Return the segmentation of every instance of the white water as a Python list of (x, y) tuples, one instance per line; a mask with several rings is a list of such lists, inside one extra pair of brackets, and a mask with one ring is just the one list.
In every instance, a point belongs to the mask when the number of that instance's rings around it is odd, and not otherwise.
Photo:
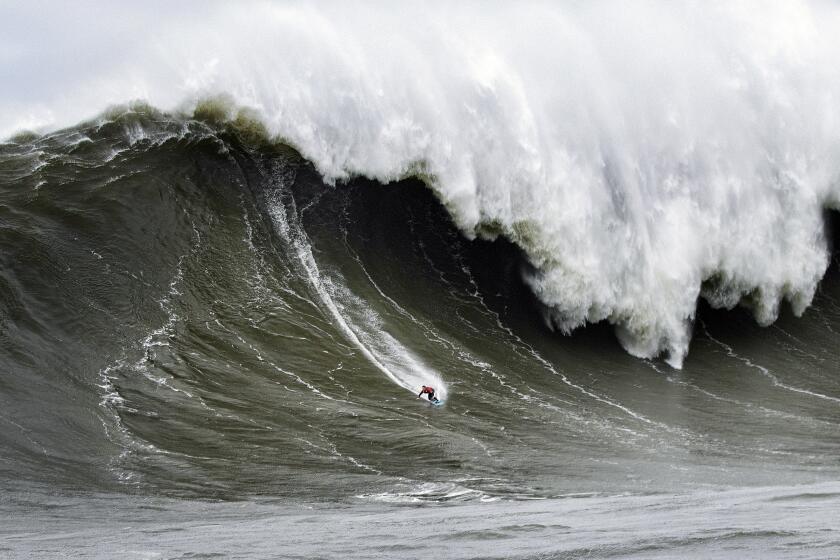
[(551, 320), (564, 331), (603, 318), (615, 323), (620, 340), (633, 355), (652, 356), (665, 352), (676, 367), (687, 353), (694, 310), (704, 280), (716, 276), (715, 288), (703, 294), (716, 306), (733, 306), (747, 293), (759, 322), (773, 322), (784, 297), (799, 314), (807, 307), (828, 262), (822, 209), (838, 207), (840, 192), (840, 4), (827, 2), (639, 2), (549, 4), (481, 3), (400, 5), (395, 3), (180, 3), (176, 9), (160, 2), (141, 6), (3, 4), (0, 16), (0, 137), (21, 129), (69, 126), (113, 104), (139, 98), (165, 109), (186, 108), (202, 97), (224, 94), (259, 117), (275, 135), (295, 145), (331, 180), (358, 173), (386, 181), (421, 170), (428, 175), (460, 226), (471, 235), (490, 222), (525, 249), (540, 272), (528, 280), (538, 296), (553, 308)]

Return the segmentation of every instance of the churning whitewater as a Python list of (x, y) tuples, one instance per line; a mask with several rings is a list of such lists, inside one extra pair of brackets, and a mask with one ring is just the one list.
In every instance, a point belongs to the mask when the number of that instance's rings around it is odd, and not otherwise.
[[(159, 108), (191, 111), (201, 99), (227, 99), (229, 119), (242, 112), (262, 123), (272, 137), (296, 147), (330, 182), (360, 175), (385, 181), (418, 175), (432, 187), (467, 236), (505, 237), (523, 248), (533, 266), (527, 283), (546, 306), (545, 320), (566, 333), (588, 322), (610, 321), (625, 349), (639, 357), (665, 356), (677, 368), (688, 352), (698, 296), (716, 307), (748, 306), (762, 326), (774, 322), (785, 299), (799, 315), (807, 308), (830, 260), (823, 214), (840, 206), (840, 69), (835, 61), (840, 48), (840, 8), (834, 2), (770, 2), (638, 3), (630, 7), (611, 2), (551, 4), (373, 5), (376, 15), (338, 3), (153, 4), (127, 18), (119, 8), (92, 4), (53, 7), (54, 16), (40, 21), (28, 6), (11, 7), (3, 40), (3, 82), (19, 84), (1, 92), (0, 134), (67, 126), (99, 113), (108, 104), (140, 98)], [(85, 35), (72, 53), (45, 49), (39, 39), (46, 33)]]

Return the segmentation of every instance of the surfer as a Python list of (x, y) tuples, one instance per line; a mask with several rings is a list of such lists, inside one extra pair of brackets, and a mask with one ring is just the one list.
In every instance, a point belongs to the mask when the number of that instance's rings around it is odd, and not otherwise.
[(424, 385), (417, 397), (421, 399), (423, 394), (427, 394), (429, 402), (435, 402), (438, 400), (435, 395), (435, 389), (432, 387)]

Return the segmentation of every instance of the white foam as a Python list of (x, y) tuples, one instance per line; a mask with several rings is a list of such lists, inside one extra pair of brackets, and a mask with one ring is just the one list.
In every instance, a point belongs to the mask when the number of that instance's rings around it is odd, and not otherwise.
[(0, 136), (29, 127), (70, 125), (112, 104), (140, 97), (161, 108), (172, 108), (208, 95), (226, 94), (258, 115), (275, 135), (292, 143), (332, 181), (357, 173), (387, 181), (420, 170), (435, 179), (435, 187), (465, 233), (476, 233), (485, 222), (520, 244), (540, 270), (528, 280), (536, 294), (554, 309), (550, 320), (563, 331), (604, 318), (615, 324), (622, 344), (634, 355), (650, 357), (665, 352), (677, 367), (687, 352), (695, 306), (704, 280), (715, 276), (715, 287), (704, 294), (715, 306), (732, 306), (748, 293), (759, 323), (772, 323), (785, 297), (799, 314), (807, 307), (828, 263), (822, 209), (840, 206), (840, 144), (840, 4), (791, 0), (783, 2), (638, 2), (629, 7), (606, 2), (548, 3), (421, 3), (273, 3), (268, 2), (149, 4), (134, 7), (83, 4), (42, 8), (29, 3), (6, 6), (0, 22), (0, 63), (4, 86), (0, 92)]

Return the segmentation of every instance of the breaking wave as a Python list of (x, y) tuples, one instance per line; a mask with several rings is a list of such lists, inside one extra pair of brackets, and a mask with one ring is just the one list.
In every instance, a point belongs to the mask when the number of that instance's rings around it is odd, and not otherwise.
[[(159, 19), (162, 4), (136, 8), (118, 17), (97, 17), (103, 11), (127, 9), (88, 5), (57, 7), (33, 29), (15, 24), (36, 7), (11, 7), (0, 29), (6, 54), (0, 134), (68, 126), (103, 110), (106, 105), (138, 98), (165, 110), (213, 110), (225, 119), (254, 119), (271, 139), (294, 145), (332, 183), (360, 174), (384, 182), (415, 175), (431, 186), (466, 235), (507, 238), (521, 247), (533, 265), (526, 282), (546, 306), (545, 321), (567, 332), (588, 322), (610, 321), (627, 351), (643, 358), (663, 354), (678, 368), (687, 354), (698, 297), (717, 307), (749, 306), (760, 324), (773, 323), (784, 300), (799, 315), (807, 308), (830, 260), (824, 212), (840, 207), (840, 38), (840, 5), (824, 2), (636, 3), (631, 10), (616, 3), (432, 5), (252, 3), (181, 4)], [(39, 36), (68, 33), (68, 50), (46, 53)], [(79, 23), (61, 30), (62, 20)]]

